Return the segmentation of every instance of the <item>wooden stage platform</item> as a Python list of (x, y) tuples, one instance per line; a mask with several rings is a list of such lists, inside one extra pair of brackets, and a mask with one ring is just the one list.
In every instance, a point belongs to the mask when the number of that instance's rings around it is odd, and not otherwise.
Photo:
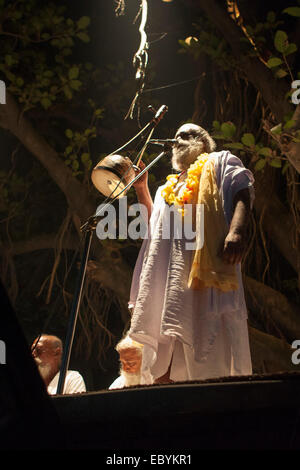
[(104, 390), (76, 395), (53, 396), (52, 401), (61, 421), (68, 448), (85, 450), (166, 449), (176, 451), (227, 449), (264, 449), (289, 450), (300, 449), (300, 372), (235, 377), (199, 382), (190, 382), (162, 385), (131, 387), (126, 389), (109, 391)]

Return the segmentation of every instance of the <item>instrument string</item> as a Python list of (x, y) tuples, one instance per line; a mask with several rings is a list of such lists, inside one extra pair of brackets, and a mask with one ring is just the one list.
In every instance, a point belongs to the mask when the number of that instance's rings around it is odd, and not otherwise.
[[(96, 218), (100, 216), (105, 211), (106, 207), (116, 200), (118, 197), (118, 195), (113, 197), (113, 195), (117, 190), (122, 183), (124, 183), (125, 178), (129, 171), (133, 168), (137, 168), (143, 156), (147, 146), (151, 138), (154, 131), (155, 127), (152, 127), (141, 149), (137, 154), (135, 158), (131, 164), (122, 176), (116, 186), (108, 196), (104, 200), (101, 205), (100, 210), (96, 212), (92, 218)], [(123, 146), (109, 154), (108, 156), (114, 155), (117, 152), (125, 148), (131, 143), (139, 137), (142, 139), (141, 135), (142, 135), (151, 124), (150, 122), (135, 136), (126, 143)], [(82, 231), (89, 226), (88, 220), (82, 227), (80, 227), (81, 231)], [(132, 152), (137, 149), (140, 144), (141, 143), (137, 143), (135, 148)]]

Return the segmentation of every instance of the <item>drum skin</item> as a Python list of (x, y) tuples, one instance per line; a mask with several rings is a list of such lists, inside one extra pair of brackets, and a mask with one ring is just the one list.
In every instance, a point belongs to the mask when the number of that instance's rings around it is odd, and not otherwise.
[(130, 158), (119, 155), (110, 155), (99, 161), (92, 171), (91, 178), (93, 183), (97, 190), (105, 196), (113, 198), (116, 197), (123, 197), (130, 188), (129, 186), (120, 196), (119, 193), (135, 178), (136, 174), (131, 161)]

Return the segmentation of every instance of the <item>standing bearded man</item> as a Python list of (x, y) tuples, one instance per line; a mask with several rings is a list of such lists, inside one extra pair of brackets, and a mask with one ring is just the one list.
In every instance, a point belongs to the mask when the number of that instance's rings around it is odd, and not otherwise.
[[(215, 142), (203, 128), (194, 124), (185, 124), (177, 130), (172, 156), (172, 168), (180, 173), (168, 176), (166, 184), (158, 189), (153, 204), (147, 182), (147, 174), (143, 175), (134, 185), (140, 203), (147, 207), (150, 220), (148, 239), (144, 240), (136, 264), (133, 276), (129, 306), (133, 310), (129, 334), (132, 339), (144, 345), (142, 369), (151, 373), (156, 383), (203, 379), (236, 375), (247, 375), (252, 373), (247, 321), (247, 311), (245, 303), (240, 264), (245, 247), (247, 223), (254, 194), (252, 173), (244, 167), (239, 158), (226, 151), (214, 152)], [(185, 232), (178, 237), (178, 219), (195, 229), (194, 244)], [(188, 219), (188, 207), (193, 208)]]

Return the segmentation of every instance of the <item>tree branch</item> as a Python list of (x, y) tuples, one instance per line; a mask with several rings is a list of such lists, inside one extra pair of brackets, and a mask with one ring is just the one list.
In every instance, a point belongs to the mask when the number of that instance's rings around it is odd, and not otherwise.
[[(114, 292), (118, 298), (123, 310), (127, 309), (127, 304), (129, 296), (130, 285), (132, 273), (127, 264), (122, 259), (119, 253), (108, 240), (105, 245), (107, 247), (99, 257), (99, 249), (97, 255), (98, 260), (89, 260), (87, 267), (87, 275), (91, 280), (96, 281), (108, 289)], [(56, 249), (57, 233), (49, 234), (39, 235), (30, 239), (16, 242), (10, 245), (0, 245), (0, 257), (8, 255), (13, 256), (29, 253), (40, 250), (49, 249)], [(69, 235), (65, 236), (62, 245), (62, 249), (69, 250), (77, 250), (79, 246), (79, 241), (77, 235)]]
[[(49, 249), (56, 249), (57, 234), (41, 234), (43, 235), (38, 235), (27, 240), (17, 241), (10, 245), (6, 244), (4, 245), (0, 245), (0, 256), (7, 254), (14, 256), (29, 253), (40, 250)], [(70, 250), (74, 250), (78, 249), (78, 236), (70, 236), (65, 237), (63, 243), (63, 249)]]
[[(263, 99), (269, 107), (275, 118), (279, 122), (283, 122), (285, 116), (293, 112), (294, 108), (285, 97), (292, 87), (284, 80), (275, 78), (271, 70), (260, 61), (258, 57), (253, 57), (249, 55), (247, 50), (244, 50), (244, 46), (242, 40), (244, 36), (238, 25), (231, 19), (225, 7), (225, 2), (222, 2), (222, 6), (215, 0), (197, 0), (197, 4), (206, 14), (210, 20), (217, 28), (229, 44), (242, 74), (243, 74), (261, 94)], [(300, 172), (300, 160), (299, 151), (300, 145), (291, 141), (290, 142), (284, 153), (299, 174)], [(298, 130), (300, 122), (297, 128)]]
[(22, 112), (18, 104), (12, 95), (8, 92), (6, 97), (8, 102), (0, 106), (0, 126), (10, 131), (24, 146), (27, 150), (35, 156), (46, 169), (50, 176), (64, 193), (70, 207), (73, 210), (84, 220), (94, 213), (95, 203), (89, 195), (87, 189), (73, 176), (72, 172), (59, 157), (57, 153), (38, 132), (27, 118)]
[(281, 80), (275, 79), (272, 72), (256, 57), (252, 57), (246, 54), (241, 39), (244, 37), (238, 25), (232, 20), (224, 7), (225, 1), (222, 6), (215, 0), (205, 1), (207, 0), (198, 0), (197, 3), (219, 30), (229, 44), (239, 64), (241, 69), (249, 80), (262, 95), (264, 100), (269, 106), (278, 121), (282, 121), (284, 116), (294, 109), (285, 99), (285, 95), (290, 89), (287, 83)]

